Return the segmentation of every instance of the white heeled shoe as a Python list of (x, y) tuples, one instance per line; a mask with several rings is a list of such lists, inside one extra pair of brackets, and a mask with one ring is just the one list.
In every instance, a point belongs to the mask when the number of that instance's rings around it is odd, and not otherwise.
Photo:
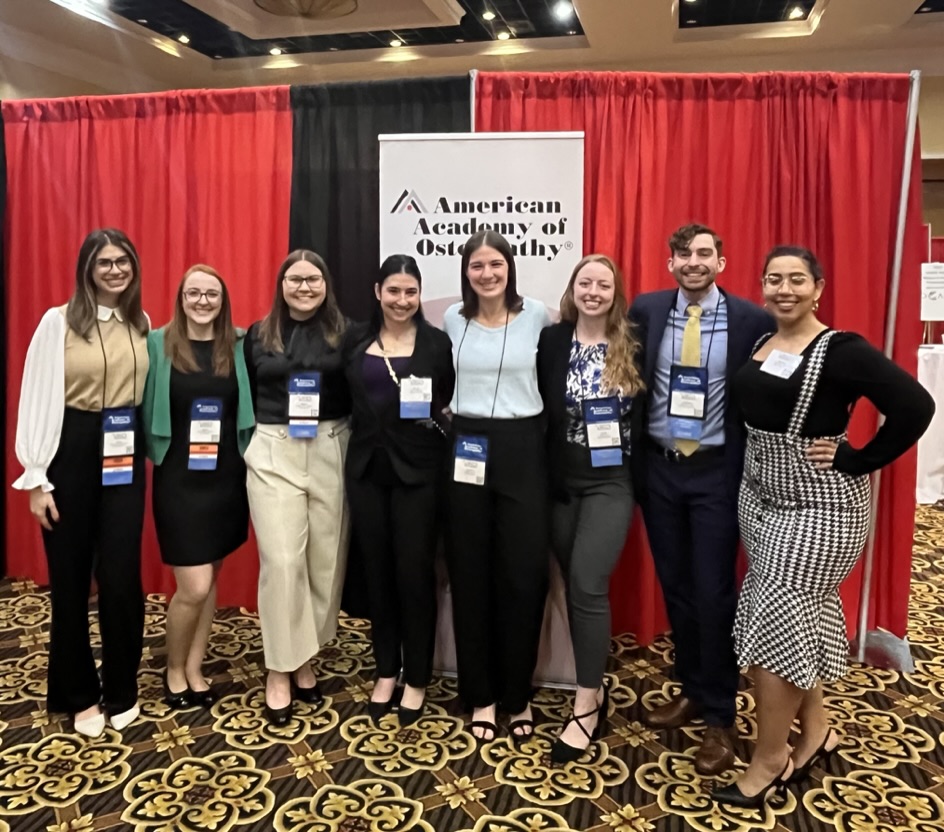
[(82, 719), (74, 719), (74, 728), (77, 733), (90, 738), (98, 738), (103, 734), (106, 723), (106, 719), (104, 714), (100, 712), (99, 713)]
[(136, 703), (133, 707), (123, 712), (109, 716), (109, 721), (112, 727), (119, 731), (127, 727), (135, 721), (140, 714), (140, 708)]

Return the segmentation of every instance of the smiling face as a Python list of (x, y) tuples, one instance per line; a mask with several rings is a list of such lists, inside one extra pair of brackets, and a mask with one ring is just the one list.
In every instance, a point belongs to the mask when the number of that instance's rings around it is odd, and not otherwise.
[(573, 285), (573, 300), (579, 315), (586, 318), (604, 318), (612, 307), (615, 296), (615, 277), (612, 271), (604, 263), (597, 261), (590, 261), (580, 268), (575, 277)]
[(291, 265), (286, 272), (282, 281), (283, 291), (283, 297), (290, 311), (291, 316), (303, 319), (309, 317), (314, 314), (324, 301), (326, 296), (326, 286), (323, 274), (320, 268), (305, 260), (301, 260)]
[(122, 294), (131, 284), (134, 276), (132, 259), (126, 251), (120, 247), (112, 244), (107, 244), (98, 251), (92, 263), (92, 280), (94, 284), (97, 303), (112, 307), (116, 307)]
[(487, 300), (504, 297), (508, 281), (508, 264), (502, 253), (488, 245), (483, 245), (472, 253), (468, 265), (466, 275), (473, 290), (480, 299)]
[(805, 316), (814, 314), (814, 306), (822, 295), (825, 281), (814, 278), (808, 265), (802, 258), (795, 256), (780, 256), (772, 258), (768, 264), (762, 279), (765, 304), (779, 323), (794, 323)]
[(222, 282), (216, 277), (203, 271), (195, 271), (187, 277), (182, 288), (182, 305), (185, 316), (194, 323), (202, 326), (210, 324), (219, 316), (222, 307), (223, 295)]
[(693, 237), (687, 248), (674, 250), (668, 262), (668, 268), (680, 286), (691, 299), (702, 297), (709, 291), (717, 276), (724, 268), (726, 264), (725, 258), (719, 255), (712, 234), (702, 233)]
[(420, 290), (419, 281), (413, 276), (402, 272), (387, 276), (381, 284), (375, 284), (375, 295), (380, 303), (384, 318), (387, 323), (404, 323), (413, 318), (420, 305)]

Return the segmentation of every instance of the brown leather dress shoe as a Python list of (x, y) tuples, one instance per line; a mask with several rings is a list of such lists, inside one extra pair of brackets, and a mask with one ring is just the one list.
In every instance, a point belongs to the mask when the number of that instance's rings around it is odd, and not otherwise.
[(705, 776), (716, 776), (732, 768), (735, 760), (733, 741), (735, 734), (735, 728), (723, 728), (715, 726), (708, 726), (702, 744), (695, 755), (695, 768), (698, 773)]
[(700, 709), (695, 701), (687, 697), (679, 696), (665, 704), (645, 713), (642, 720), (651, 727), (674, 729), (690, 723), (699, 713)]

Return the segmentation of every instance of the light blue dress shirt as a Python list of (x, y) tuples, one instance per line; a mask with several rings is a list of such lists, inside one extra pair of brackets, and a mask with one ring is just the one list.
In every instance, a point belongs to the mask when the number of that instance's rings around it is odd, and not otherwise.
[[(702, 307), (701, 328), (701, 353), (702, 365), (708, 368), (707, 414), (700, 443), (701, 447), (718, 447), (724, 444), (724, 414), (728, 340), (728, 326), (727, 305), (717, 285), (713, 285), (707, 296), (698, 303)], [(680, 361), (683, 332), (688, 318), (686, 310), (690, 303), (679, 290), (676, 302), (669, 315), (656, 361), (652, 390), (649, 399), (649, 436), (658, 444), (667, 448), (675, 448), (675, 441), (670, 432), (668, 413), (670, 370), (672, 364)]]

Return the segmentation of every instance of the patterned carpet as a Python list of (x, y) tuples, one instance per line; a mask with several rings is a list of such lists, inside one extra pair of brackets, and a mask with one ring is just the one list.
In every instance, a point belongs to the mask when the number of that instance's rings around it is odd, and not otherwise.
[[(915, 576), (910, 635), (918, 670), (913, 675), (856, 667), (844, 681), (828, 689), (828, 703), (844, 739), (829, 776), (817, 769), (808, 790), (762, 810), (719, 809), (707, 796), (718, 783), (695, 774), (691, 754), (702, 728), (657, 733), (641, 725), (642, 712), (666, 700), (673, 687), (665, 672), (672, 645), (665, 639), (644, 650), (629, 635), (613, 639), (609, 672), (612, 700), (608, 734), (585, 761), (559, 769), (549, 766), (549, 741), (566, 711), (567, 695), (544, 689), (537, 698), (537, 718), (547, 720), (534, 740), (516, 752), (506, 734), (478, 748), (458, 709), (454, 680), (439, 680), (431, 692), (432, 709), (416, 726), (399, 732), (395, 716), (374, 728), (364, 713), (373, 667), (366, 622), (346, 619), (340, 637), (317, 661), (327, 700), (320, 708), (299, 707), (298, 717), (283, 729), (271, 729), (262, 718), (262, 655), (257, 621), (243, 610), (221, 611), (214, 628), (208, 670), (225, 695), (212, 709), (169, 712), (160, 700), (165, 599), (156, 595), (148, 599), (144, 665), (141, 672), (143, 718), (120, 735), (109, 728), (98, 741), (84, 741), (44, 710), (48, 596), (28, 582), (0, 583), (0, 828), (3, 832), (121, 830), (169, 832), (278, 830), (282, 832), (454, 832), (564, 832), (569, 829), (608, 832), (775, 830), (847, 830), (851, 832), (939, 832), (944, 821), (944, 509), (924, 508), (918, 510), (915, 538)], [(756, 724), (748, 679), (739, 699), (740, 754), (747, 755)]]

